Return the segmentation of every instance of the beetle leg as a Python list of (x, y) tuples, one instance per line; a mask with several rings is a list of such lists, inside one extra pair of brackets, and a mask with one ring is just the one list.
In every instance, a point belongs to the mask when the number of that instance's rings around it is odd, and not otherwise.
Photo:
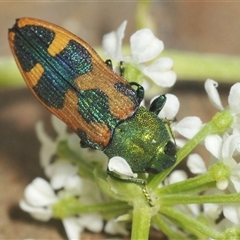
[(122, 175), (118, 174), (115, 173), (111, 171), (107, 168), (107, 174), (114, 179), (116, 179), (116, 180), (130, 183), (134, 183), (142, 186), (142, 190), (145, 197), (150, 207), (152, 207), (155, 205), (152, 202), (152, 200), (149, 193), (147, 189), (147, 185), (145, 180), (144, 179), (129, 177), (123, 177)]
[(112, 69), (113, 69), (112, 60), (111, 59), (107, 59), (105, 62), (107, 66), (111, 68)]
[(144, 98), (144, 90), (143, 86), (139, 84), (134, 82), (130, 82), (131, 87), (132, 86), (136, 86), (137, 87), (136, 91), (139, 104), (141, 103), (141, 102)]
[(165, 95), (161, 95), (155, 99), (154, 100), (151, 104), (149, 108), (149, 111), (155, 113), (157, 115), (158, 115), (164, 106), (166, 102), (167, 99)]
[(124, 77), (124, 73), (125, 69), (123, 63), (123, 61), (120, 61), (119, 66), (119, 75), (122, 77)]

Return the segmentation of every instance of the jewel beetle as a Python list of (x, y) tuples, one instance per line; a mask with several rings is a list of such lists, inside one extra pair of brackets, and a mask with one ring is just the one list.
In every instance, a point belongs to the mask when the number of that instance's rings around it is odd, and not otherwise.
[[(46, 108), (69, 126), (81, 138), (81, 146), (103, 151), (109, 158), (120, 156), (126, 160), (134, 173), (146, 172), (156, 174), (172, 166), (176, 160), (176, 146), (173, 140), (170, 127), (165, 121), (157, 116), (166, 102), (166, 96), (162, 95), (155, 99), (148, 110), (140, 105), (144, 95), (143, 87), (134, 82), (130, 83), (111, 69), (86, 42), (61, 27), (44, 21), (31, 18), (19, 18), (10, 30), (8, 36), (11, 50), (23, 77), (26, 83), (35, 96)], [(139, 179), (129, 178), (123, 178), (113, 173), (108, 168), (108, 174), (113, 177), (122, 180), (139, 183)]]

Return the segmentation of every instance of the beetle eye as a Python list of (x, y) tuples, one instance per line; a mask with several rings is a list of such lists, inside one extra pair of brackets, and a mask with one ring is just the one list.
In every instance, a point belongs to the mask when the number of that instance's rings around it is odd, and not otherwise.
[(165, 145), (164, 149), (164, 153), (168, 155), (171, 155), (172, 156), (176, 154), (177, 150), (176, 145), (171, 141), (167, 141), (169, 142)]

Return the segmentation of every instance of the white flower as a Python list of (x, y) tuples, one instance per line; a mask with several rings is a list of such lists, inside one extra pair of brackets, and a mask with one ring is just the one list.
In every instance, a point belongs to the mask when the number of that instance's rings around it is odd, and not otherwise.
[(64, 228), (65, 228), (66, 233), (69, 240), (76, 240), (80, 239), (80, 235), (82, 231), (83, 233), (84, 228), (83, 226), (79, 224), (78, 219), (77, 217), (68, 217), (62, 220)]
[(52, 125), (54, 129), (58, 135), (56, 140), (54, 140), (48, 136), (46, 132), (44, 130), (43, 122), (39, 121), (36, 125), (35, 127), (37, 135), (38, 138), (41, 143), (40, 156), (40, 163), (43, 168), (45, 168), (49, 164), (56, 152), (58, 144), (58, 142), (64, 139), (68, 138), (69, 133), (67, 133), (67, 128), (66, 124), (53, 115), (52, 114), (51, 122), (52, 120)]
[(54, 141), (45, 133), (43, 125), (43, 122), (39, 121), (38, 121), (35, 126), (36, 132), (38, 138), (41, 143), (40, 154), (39, 152), (40, 158), (40, 163), (42, 167), (46, 167), (49, 163), (56, 152), (57, 146), (56, 142)]
[[(228, 98), (229, 109), (234, 119), (232, 126), (233, 129), (238, 129), (236, 130), (240, 131), (240, 97), (239, 99), (240, 93), (240, 82), (236, 83), (231, 87)], [(207, 93), (211, 103), (219, 110), (223, 110), (223, 108), (219, 94), (216, 88), (217, 88), (218, 84), (217, 82), (211, 79), (207, 79), (205, 83), (205, 89)]]
[(108, 220), (105, 226), (104, 231), (109, 234), (115, 235), (120, 234), (124, 236), (128, 235), (128, 231), (126, 229), (126, 224), (122, 222), (119, 222), (113, 219), (109, 219), (111, 220)]
[(135, 32), (130, 38), (130, 44), (132, 56), (133, 61), (137, 64), (149, 61), (155, 58), (156, 57), (163, 51), (164, 47), (163, 42), (156, 38), (150, 29), (143, 29)]
[[(240, 163), (238, 163), (233, 159), (233, 155), (240, 143), (240, 137), (239, 133), (234, 135), (226, 135), (222, 138), (217, 135), (212, 135), (208, 136), (205, 140), (205, 145), (207, 149), (214, 157), (211, 161), (211, 166), (214, 162), (218, 161), (224, 164), (227, 167), (222, 170), (225, 173), (222, 177), (221, 174), (217, 174), (216, 185), (217, 189), (205, 192), (205, 194), (218, 194), (222, 195), (222, 190), (228, 190), (228, 192), (240, 192)], [(221, 213), (229, 220), (235, 224), (240, 224), (240, 210), (238, 204), (223, 204), (205, 203), (203, 205), (203, 209), (206, 216), (210, 219), (214, 220), (218, 219)], [(206, 172), (206, 168), (205, 164), (203, 160), (200, 156), (196, 154), (191, 154), (188, 159), (187, 164), (192, 173), (199, 174)]]
[(122, 40), (124, 37), (124, 33), (127, 23), (127, 21), (124, 21), (119, 27), (116, 31), (113, 31), (104, 35), (103, 38), (102, 44), (106, 55), (113, 59), (117, 59), (115, 60), (119, 62), (122, 60), (121, 50), (122, 44)]
[(131, 168), (125, 159), (121, 157), (117, 156), (115, 156), (109, 160), (108, 168), (111, 172), (115, 172), (115, 173), (129, 177), (137, 178), (137, 174), (132, 172)]
[(240, 164), (235, 161), (233, 157), (235, 150), (239, 147), (240, 143), (240, 135), (238, 134), (235, 134), (228, 136), (225, 135), (224, 139), (221, 138), (217, 135), (213, 135), (206, 137), (205, 141), (205, 145), (207, 149), (216, 159), (224, 164), (228, 167), (229, 171), (229, 178), (227, 179), (219, 179), (219, 181), (217, 181), (217, 187), (222, 190), (226, 189), (229, 185), (229, 181), (232, 183), (234, 188), (236, 192), (240, 192)]
[[(50, 184), (45, 180), (41, 178), (37, 178), (30, 184), (26, 188), (24, 194), (24, 199), (20, 201), (20, 207), (36, 219), (43, 221), (47, 221), (53, 217), (52, 206), (59, 201), (70, 196), (80, 196), (81, 204), (95, 204), (102, 201), (102, 196), (97, 184), (89, 180), (81, 178), (78, 174), (78, 168), (69, 162), (55, 159), (55, 161), (45, 167), (45, 173), (50, 179)], [(80, 233), (86, 228), (91, 231), (98, 232), (103, 229), (103, 220), (101, 216), (97, 214), (82, 214), (84, 215), (64, 218), (62, 221), (69, 239), (80, 239)], [(58, 190), (57, 195), (54, 190)]]
[(221, 158), (222, 140), (222, 138), (220, 136), (216, 135), (210, 135), (206, 137), (204, 141), (206, 149), (216, 158), (219, 159)]
[(121, 52), (122, 40), (124, 36), (124, 32), (126, 27), (126, 21), (124, 21), (117, 30), (116, 32), (112, 32), (104, 35), (102, 44), (104, 51), (110, 58), (114, 59), (118, 62), (122, 61), (126, 62), (133, 63), (148, 77), (153, 80), (155, 84), (165, 87), (169, 87), (173, 86), (176, 80), (176, 75), (174, 71), (172, 71), (173, 65), (172, 59), (165, 57), (156, 60), (150, 64), (146, 63), (153, 60), (163, 51), (164, 47), (163, 42), (154, 36), (154, 35), (150, 29), (142, 29), (137, 31), (130, 37), (130, 41), (131, 55), (127, 56), (123, 56)]
[(34, 218), (43, 221), (47, 221), (52, 217), (52, 213), (51, 206), (59, 200), (49, 183), (45, 180), (41, 178), (36, 178), (32, 183), (27, 186), (24, 192), (24, 200), (20, 200), (20, 205), (21, 209), (25, 211), (30, 213)]
[(144, 67), (141, 68), (144, 74), (150, 78), (152, 80), (153, 80), (156, 85), (164, 87), (172, 87), (175, 83), (177, 78), (176, 74), (172, 69), (174, 64), (173, 60), (167, 57), (164, 57), (157, 60), (148, 66)]
[[(174, 120), (171, 124), (171, 129), (173, 133), (178, 133), (188, 139), (190, 139), (194, 137), (199, 131), (201, 129), (203, 125), (201, 120), (200, 119), (200, 118), (193, 116), (188, 116), (190, 117), (186, 117), (181, 120), (177, 122), (174, 122)], [(186, 144), (186, 140), (184, 139), (179, 138), (175, 138), (175, 141), (178, 147), (182, 147)], [(172, 114), (174, 111), (173, 109)]]
[(240, 223), (240, 209), (239, 204), (225, 204), (223, 208), (223, 215), (229, 220), (236, 225), (239, 225)]
[(222, 110), (223, 110), (223, 108), (218, 91), (215, 89), (218, 87), (218, 83), (215, 81), (211, 79), (207, 79), (205, 82), (204, 86), (207, 93), (210, 101), (217, 109)]
[(93, 213), (89, 214), (84, 214), (79, 217), (68, 217), (64, 219), (63, 220), (63, 224), (67, 235), (69, 240), (71, 240), (76, 239), (76, 240), (80, 239), (80, 235), (83, 231), (85, 228), (93, 232), (98, 232), (102, 231), (103, 227), (103, 222), (102, 218), (99, 214), (95, 213), (96, 214)]
[(97, 213), (92, 213), (90, 214), (83, 214), (79, 219), (79, 223), (87, 229), (93, 232), (100, 232), (103, 228), (103, 220), (101, 215)]
[[(98, 232), (102, 231), (103, 227), (103, 221), (101, 215), (100, 215), (96, 213), (94, 214), (85, 214), (80, 216), (82, 217), (70, 217), (63, 219), (63, 224), (67, 234), (69, 240), (77, 239), (80, 239), (80, 235), (83, 231), (85, 228), (93, 232)], [(115, 220), (111, 219), (106, 222), (104, 229), (106, 233), (114, 235), (119, 234), (123, 235), (124, 236), (128, 235), (128, 231), (126, 229), (125, 223), (119, 222)]]
[(174, 171), (170, 174), (168, 178), (166, 178), (165, 183), (166, 185), (170, 185), (175, 183), (183, 181), (187, 179), (187, 175), (185, 171), (181, 170), (176, 170)]
[[(218, 219), (220, 215), (222, 212), (222, 206), (219, 204), (206, 203), (204, 204), (203, 205), (203, 210), (205, 215), (209, 218), (214, 220)], [(212, 194), (215, 192), (211, 191), (211, 195)]]
[[(81, 191), (76, 193), (82, 192), (84, 194), (81, 198), (81, 203), (87, 204), (99, 202), (100, 197), (96, 195), (100, 195), (100, 192), (88, 182), (83, 182), (83, 185), (79, 180), (79, 176), (67, 176), (64, 173), (62, 177), (61, 174), (58, 178), (61, 183), (63, 189), (57, 195), (54, 190), (50, 184), (45, 180), (41, 178), (37, 178), (30, 184), (26, 188), (24, 194), (24, 199), (20, 201), (20, 205), (21, 209), (29, 213), (33, 217), (41, 221), (47, 221), (53, 217), (52, 206), (56, 203), (63, 198), (67, 196), (74, 196), (75, 192), (71, 190), (76, 187), (79, 182), (80, 184)], [(85, 228), (91, 231), (96, 232), (100, 232), (103, 228), (103, 218), (98, 214), (84, 214), (80, 216), (69, 217), (62, 219), (68, 238), (71, 239), (80, 239), (80, 234)], [(61, 181), (65, 178), (65, 184)], [(81, 190), (85, 188), (85, 190)]]
[[(163, 108), (158, 115), (158, 117), (162, 119), (166, 119), (171, 120), (175, 118), (179, 110), (180, 104), (180, 103), (178, 99), (175, 95), (171, 94), (165, 94), (166, 98), (166, 102)], [(152, 99), (150, 103), (151, 104), (153, 100), (157, 98), (158, 96)]]
[(183, 136), (189, 139), (190, 139), (195, 136), (202, 127), (202, 123), (201, 119), (195, 116), (189, 116), (184, 118), (172, 126), (172, 130), (177, 132)]
[(207, 170), (204, 160), (202, 159), (200, 155), (196, 154), (190, 154), (187, 161), (187, 165), (190, 170), (192, 173), (197, 174), (205, 173)]
[[(220, 221), (220, 227), (219, 225), (218, 227), (219, 223), (215, 226), (220, 230), (222, 230), (227, 228), (233, 226), (233, 224), (238, 225), (240, 224), (240, 209), (239, 204), (232, 204), (230, 203), (222, 204), (205, 203), (203, 206), (204, 213), (208, 218), (213, 220), (214, 222), (218, 219), (219, 219), (221, 214), (223, 214), (225, 218), (223, 219), (222, 224)], [(209, 190), (205, 193), (208, 193), (212, 195), (215, 195), (222, 194), (221, 191), (216, 189), (217, 190)], [(224, 224), (226, 226), (223, 226), (223, 222)]]
[[(210, 219), (214, 221), (218, 219), (219, 219), (220, 216), (222, 212), (222, 204), (212, 203), (204, 203), (203, 206), (203, 211), (205, 216), (210, 220)], [(216, 188), (214, 189), (209, 189), (204, 192), (204, 195), (222, 195), (222, 191)]]
[(76, 175), (78, 171), (77, 167), (68, 162), (59, 160), (49, 165), (45, 168), (45, 174), (50, 178), (50, 182), (54, 190), (57, 190), (61, 188), (68, 182), (69, 178)]

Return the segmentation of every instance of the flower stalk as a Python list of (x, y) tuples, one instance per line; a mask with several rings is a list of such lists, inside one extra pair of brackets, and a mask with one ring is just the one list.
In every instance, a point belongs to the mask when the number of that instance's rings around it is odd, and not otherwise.
[(161, 198), (161, 205), (164, 206), (172, 206), (180, 204), (196, 204), (215, 203), (240, 203), (240, 194), (238, 193), (236, 194), (216, 195), (202, 195), (198, 196), (190, 195), (181, 195), (175, 194), (171, 195), (171, 194), (162, 195)]
[(67, 197), (67, 198), (61, 200), (54, 205), (53, 206), (53, 216), (57, 218), (61, 218), (61, 219), (77, 214), (94, 213), (100, 213), (106, 216), (110, 216), (114, 212), (115, 215), (117, 211), (119, 213), (117, 214), (122, 214), (126, 212), (132, 208), (125, 203), (126, 202), (116, 201), (107, 202), (96, 204), (86, 205), (80, 204), (82, 203), (75, 198), (71, 197)]
[(217, 231), (216, 231), (204, 224), (199, 221), (193, 219), (172, 208), (168, 207), (163, 207), (160, 209), (160, 213), (176, 222), (182, 227), (199, 238), (210, 237), (214, 239), (220, 239), (222, 235), (222, 234)]
[(140, 239), (145, 240), (149, 239), (149, 234), (151, 222), (152, 213), (152, 209), (143, 201), (136, 201), (135, 205), (134, 203), (133, 211), (132, 226), (131, 239)]

